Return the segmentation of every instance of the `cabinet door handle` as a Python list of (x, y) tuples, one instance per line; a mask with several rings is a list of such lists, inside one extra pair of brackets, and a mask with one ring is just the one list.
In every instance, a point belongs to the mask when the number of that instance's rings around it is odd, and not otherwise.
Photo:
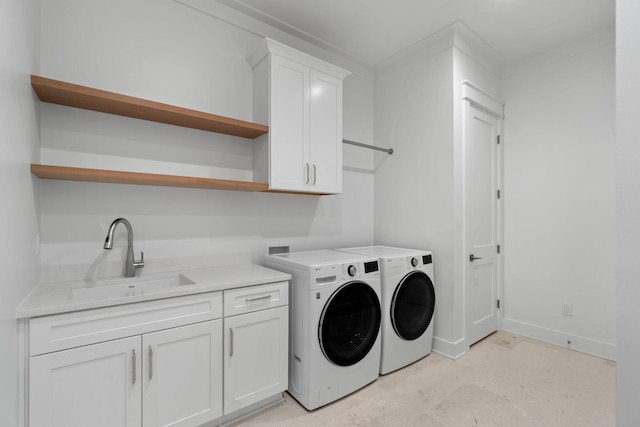
[(317, 171), (316, 166), (317, 165), (313, 164), (313, 180), (312, 184), (315, 185), (316, 183), (316, 179), (317, 173), (316, 173)]
[(233, 356), (233, 329), (231, 328), (229, 328), (230, 334), (229, 333), (230, 341), (230, 350), (229, 355), (230, 357)]
[(153, 376), (153, 350), (151, 346), (149, 346), (149, 380), (151, 380)]
[(310, 167), (309, 163), (306, 163), (305, 166), (305, 173), (306, 177), (305, 180), (305, 184), (309, 184), (310, 180)]
[(137, 377), (136, 372), (136, 355), (135, 348), (132, 352), (132, 367), (133, 365), (132, 372), (132, 383), (135, 384), (136, 382)]
[(246, 298), (245, 301), (246, 305), (248, 305), (251, 303), (253, 303), (261, 301), (270, 301), (271, 299), (271, 295), (267, 295), (265, 296), (253, 298)]

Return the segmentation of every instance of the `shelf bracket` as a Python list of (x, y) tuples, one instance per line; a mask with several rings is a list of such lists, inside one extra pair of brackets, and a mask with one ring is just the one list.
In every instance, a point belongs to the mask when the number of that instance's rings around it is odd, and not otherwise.
[(369, 149), (385, 152), (390, 155), (392, 155), (394, 151), (392, 148), (384, 148), (371, 145), (358, 142), (344, 139), (341, 141), (345, 144), (352, 145)]

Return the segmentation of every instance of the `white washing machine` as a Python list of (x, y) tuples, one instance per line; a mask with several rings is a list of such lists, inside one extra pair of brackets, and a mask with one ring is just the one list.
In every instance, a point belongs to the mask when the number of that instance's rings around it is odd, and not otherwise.
[(374, 257), (327, 250), (298, 252), (265, 256), (265, 266), (292, 274), (290, 301), (289, 385), (288, 392), (306, 408), (312, 410), (345, 396), (376, 380), (379, 376), (381, 307), (380, 302), (380, 275), (378, 258)]
[(433, 317), (435, 306), (434, 273), (432, 252), (382, 246), (371, 246), (339, 249), (342, 251), (374, 257), (380, 259), (382, 296), (382, 323), (381, 327), (382, 341), (380, 373), (385, 374), (406, 366), (426, 356), (431, 352), (433, 335)]

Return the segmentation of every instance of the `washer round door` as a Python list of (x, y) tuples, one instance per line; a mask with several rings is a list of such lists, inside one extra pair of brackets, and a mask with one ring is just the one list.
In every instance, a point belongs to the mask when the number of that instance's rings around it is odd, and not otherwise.
[(366, 283), (359, 281), (353, 281), (343, 285), (330, 296), (322, 311), (319, 322), (318, 333), (319, 344), (325, 357), (334, 364), (341, 366), (350, 366), (356, 364), (368, 354), (377, 339), (380, 327), (381, 317), (380, 301), (374, 290)]
[(435, 293), (433, 284), (428, 275), (421, 271), (413, 271), (405, 276), (400, 282), (396, 288), (391, 302), (390, 313), (390, 318), (394, 329), (397, 335), (406, 340), (414, 340), (422, 336), (427, 329), (433, 316), (435, 304)]

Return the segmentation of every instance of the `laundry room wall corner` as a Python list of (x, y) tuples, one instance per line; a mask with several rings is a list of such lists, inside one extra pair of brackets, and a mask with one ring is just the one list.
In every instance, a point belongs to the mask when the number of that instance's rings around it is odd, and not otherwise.
[[(611, 359), (615, 358), (616, 332), (615, 318), (616, 306), (615, 280), (616, 275), (615, 234), (616, 227), (615, 154), (616, 117), (615, 112), (615, 42), (613, 28), (557, 48), (504, 69), (503, 94), (506, 102), (505, 185), (505, 306), (504, 329), (563, 346), (571, 342), (571, 348)], [(563, 313), (563, 304), (572, 304), (571, 313)]]

